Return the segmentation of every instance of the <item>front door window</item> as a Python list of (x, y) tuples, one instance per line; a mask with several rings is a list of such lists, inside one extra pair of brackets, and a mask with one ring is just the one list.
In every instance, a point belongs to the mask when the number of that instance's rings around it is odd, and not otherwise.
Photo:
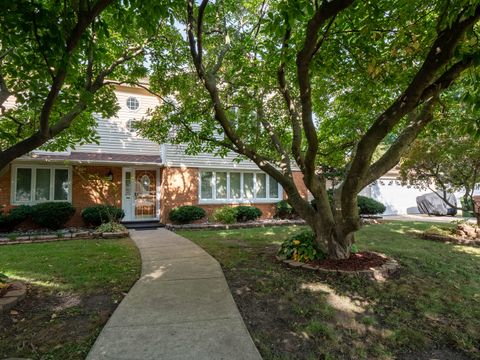
[(135, 219), (147, 219), (156, 217), (156, 170), (136, 170), (136, 175), (135, 210)]

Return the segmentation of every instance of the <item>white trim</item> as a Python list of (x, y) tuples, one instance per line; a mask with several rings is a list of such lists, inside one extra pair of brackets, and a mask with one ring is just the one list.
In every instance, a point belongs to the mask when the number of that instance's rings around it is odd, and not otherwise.
[[(15, 164), (12, 165), (11, 180), (10, 203), (13, 205), (20, 205), (35, 204), (47, 202), (72, 202), (72, 171), (71, 166), (49, 165)], [(16, 201), (17, 175), (17, 170), (20, 169), (31, 169), (30, 201)], [(41, 201), (35, 200), (36, 174), (37, 169), (50, 169), (50, 177), (49, 200)], [(69, 186), (67, 199), (63, 200), (54, 200), (54, 194), (55, 170), (57, 169), (68, 170), (68, 182)]]
[[(122, 208), (125, 212), (126, 205), (125, 196), (125, 172), (131, 171), (132, 181), (131, 185), (132, 187), (131, 213), (132, 215), (130, 219), (124, 218), (123, 221), (140, 222), (144, 221), (159, 220), (160, 218), (160, 195), (161, 197), (160, 167), (144, 166), (126, 166), (122, 168)], [(135, 215), (135, 202), (136, 198), (135, 194), (136, 190), (136, 176), (137, 171), (141, 171), (144, 170), (155, 171), (155, 187), (156, 191), (155, 202), (155, 217), (149, 218), (143, 218), (137, 219)]]
[[(264, 172), (248, 170), (232, 170), (220, 169), (199, 169), (198, 184), (198, 203), (201, 204), (268, 204), (277, 202), (283, 199), (283, 189), (277, 181), (278, 189), (278, 198), (270, 198), (269, 186), (270, 180), (270, 176)], [(227, 199), (216, 199), (216, 173), (218, 172), (227, 173)], [(212, 199), (205, 199), (201, 197), (202, 191), (202, 172), (211, 172), (212, 174), (211, 184), (212, 192)], [(237, 199), (231, 198), (230, 173), (240, 173), (240, 188), (241, 198)], [(253, 174), (253, 192), (254, 198), (244, 198), (245, 195), (244, 190), (244, 174), (246, 173)], [(266, 198), (256, 198), (257, 188), (257, 174), (265, 174), (266, 185)]]

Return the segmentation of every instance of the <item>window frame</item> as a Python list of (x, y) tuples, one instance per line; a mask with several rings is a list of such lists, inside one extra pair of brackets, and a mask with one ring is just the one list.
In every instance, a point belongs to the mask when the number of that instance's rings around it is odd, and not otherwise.
[[(134, 96), (129, 96), (125, 101), (126, 106), (129, 111), (135, 112), (139, 111), (141, 105), (139, 100), (138, 97)], [(137, 105), (136, 109), (131, 109), (129, 105), (129, 100), (131, 99), (135, 100)]]
[[(270, 198), (270, 175), (261, 171), (251, 170), (238, 170), (216, 169), (199, 169), (198, 182), (198, 200), (199, 204), (245, 204), (272, 203), (277, 202), (283, 199), (283, 188), (277, 181), (278, 193), (278, 197), (274, 198)], [(217, 199), (216, 195), (216, 173), (227, 173), (227, 198), (221, 198)], [(206, 198), (202, 198), (202, 173), (212, 173), (211, 189), (212, 191), (212, 198), (208, 199)], [(231, 194), (231, 173), (240, 173), (240, 198), (233, 198)], [(263, 198), (256, 198), (257, 190), (257, 174), (265, 174), (266, 178), (266, 193), (267, 197)], [(246, 173), (253, 174), (253, 198), (245, 198), (244, 187), (244, 174)]]
[[(72, 171), (71, 166), (53, 165), (32, 165), (14, 164), (11, 169), (11, 182), (10, 203), (13, 205), (32, 205), (47, 202), (72, 202)], [(17, 179), (17, 173), (18, 169), (30, 169), (32, 174), (31, 176), (30, 191), (30, 200), (26, 201), (16, 201)], [(50, 171), (49, 200), (35, 200), (36, 186), (36, 181), (37, 169), (49, 169)], [(61, 170), (67, 170), (68, 174), (68, 185), (69, 183), (67, 199), (63, 200), (54, 200), (55, 190), (55, 170)]]

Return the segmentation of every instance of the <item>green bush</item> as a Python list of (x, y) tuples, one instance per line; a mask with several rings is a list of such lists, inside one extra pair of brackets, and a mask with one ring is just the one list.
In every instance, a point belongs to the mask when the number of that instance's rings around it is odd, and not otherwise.
[(60, 228), (64, 226), (67, 221), (72, 217), (75, 212), (75, 209), (70, 202), (45, 202), (32, 206), (32, 219), (34, 223), (41, 227), (55, 230)]
[(315, 235), (313, 231), (308, 229), (309, 230), (303, 230), (288, 237), (282, 244), (279, 250), (278, 254), (283, 257), (287, 259), (292, 259), (296, 261), (305, 262), (316, 260), (324, 259), (326, 257), (324, 252), (319, 248), (315, 240)]
[(276, 205), (276, 212), (275, 217), (283, 219), (292, 217), (295, 213), (295, 212), (291, 205), (285, 200), (280, 200)]
[(239, 207), (235, 207), (236, 213), (236, 220), (239, 222), (243, 222), (256, 220), (262, 216), (262, 212), (259, 208), (252, 206), (237, 206)]
[(357, 202), (359, 209), (359, 213), (362, 215), (374, 215), (383, 213), (386, 209), (385, 205), (371, 198), (364, 196), (359, 195), (357, 198)]
[(172, 209), (169, 214), (169, 219), (175, 223), (184, 224), (189, 223), (201, 219), (206, 216), (205, 210), (199, 207), (195, 206), (191, 206), (187, 205), (188, 206), (182, 206)]
[(125, 215), (123, 210), (114, 206), (106, 205), (96, 205), (90, 207), (84, 208), (81, 213), (82, 218), (87, 225), (95, 226), (99, 226), (100, 224), (110, 222), (108, 221), (113, 221), (117, 222), (121, 220)]
[(11, 230), (24, 221), (32, 214), (32, 207), (27, 205), (21, 205), (11, 209), (8, 214), (0, 213), (0, 228), (1, 228), (7, 231)]
[(212, 215), (213, 220), (224, 224), (231, 224), (236, 222), (237, 220), (237, 209), (233, 207), (228, 206), (224, 206), (215, 210)]
[(98, 226), (96, 230), (99, 232), (103, 233), (104, 232), (123, 232), (127, 231), (126, 227), (123, 225), (117, 222), (113, 221), (109, 222), (102, 223), (100, 226)]
[[(371, 198), (361, 195), (357, 195), (357, 204), (359, 208), (359, 215), (374, 215), (383, 213), (386, 209), (385, 205)], [(329, 200), (331, 207), (333, 204), (333, 192), (330, 188), (327, 192)], [(312, 207), (316, 210), (316, 201), (314, 198), (311, 202)]]

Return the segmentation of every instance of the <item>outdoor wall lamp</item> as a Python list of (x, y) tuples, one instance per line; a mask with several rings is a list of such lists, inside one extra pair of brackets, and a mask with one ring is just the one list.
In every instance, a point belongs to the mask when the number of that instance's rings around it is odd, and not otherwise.
[(110, 182), (113, 181), (113, 174), (111, 170), (109, 170), (109, 173), (108, 171), (106, 178), (107, 176), (107, 178)]

